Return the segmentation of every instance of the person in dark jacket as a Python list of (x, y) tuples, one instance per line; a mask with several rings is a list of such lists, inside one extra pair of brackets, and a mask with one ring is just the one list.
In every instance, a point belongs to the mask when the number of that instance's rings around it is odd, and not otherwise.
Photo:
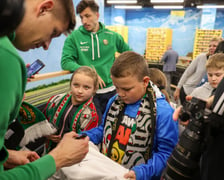
[(179, 56), (177, 52), (173, 50), (171, 45), (169, 45), (167, 46), (167, 50), (164, 54), (161, 60), (162, 63), (164, 63), (163, 67), (163, 71), (167, 79), (167, 91), (170, 96), (171, 96), (171, 90), (170, 86), (172, 78), (174, 72), (176, 72), (176, 64), (178, 61)]

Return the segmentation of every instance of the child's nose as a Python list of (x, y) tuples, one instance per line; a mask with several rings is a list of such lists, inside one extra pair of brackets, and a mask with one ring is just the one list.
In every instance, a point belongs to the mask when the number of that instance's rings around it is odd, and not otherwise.
[(212, 80), (215, 81), (216, 80), (216, 76), (212, 76)]
[(125, 96), (125, 92), (121, 90), (119, 90), (118, 94), (120, 97), (124, 97)]
[(78, 92), (81, 92), (79, 93), (83, 92), (83, 88), (81, 87), (79, 87)]

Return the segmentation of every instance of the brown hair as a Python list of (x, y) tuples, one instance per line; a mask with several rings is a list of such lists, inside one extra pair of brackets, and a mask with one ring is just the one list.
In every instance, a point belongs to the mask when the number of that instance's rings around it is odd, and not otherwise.
[(79, 14), (83, 11), (88, 7), (94, 12), (98, 12), (99, 11), (99, 7), (97, 3), (93, 0), (81, 0), (77, 6), (76, 9), (77, 14)]
[(224, 53), (224, 40), (222, 40), (222, 42), (221, 40), (216, 48), (215, 53)]
[(140, 82), (146, 76), (148, 76), (148, 69), (147, 64), (144, 58), (140, 54), (130, 51), (126, 51), (119, 55), (112, 66), (111, 71), (111, 75), (117, 78), (131, 76), (136, 76)]
[(95, 91), (97, 90), (99, 85), (98, 82), (98, 75), (94, 67), (93, 68), (86, 66), (82, 66), (80, 67), (74, 71), (71, 77), (70, 81), (70, 85), (71, 87), (71, 83), (75, 74), (79, 73), (83, 73), (88, 76), (92, 78), (94, 82), (94, 87)]
[(157, 85), (157, 86), (163, 94), (164, 94), (167, 101), (170, 102), (170, 100), (168, 92), (166, 91), (167, 81), (165, 74), (159, 69), (157, 68), (150, 68), (148, 69), (149, 73), (149, 76), (151, 81), (156, 85)]
[(210, 57), (207, 61), (206, 64), (206, 69), (211, 68), (215, 68), (220, 69), (224, 68), (224, 53), (217, 53), (211, 56)]
[(74, 8), (73, 0), (53, 0), (55, 4), (56, 4), (54, 9), (52, 11), (53, 15), (54, 13), (55, 18), (59, 19), (63, 22), (67, 22), (67, 19), (69, 19), (69, 23), (68, 28), (66, 33), (70, 33), (75, 27), (76, 23), (76, 18)]
[(222, 41), (222, 38), (220, 37), (213, 37), (209, 42), (217, 41), (218, 42)]

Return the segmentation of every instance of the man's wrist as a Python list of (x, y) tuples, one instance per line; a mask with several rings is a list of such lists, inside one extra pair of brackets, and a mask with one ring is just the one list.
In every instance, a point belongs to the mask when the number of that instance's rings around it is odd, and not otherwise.
[(63, 158), (61, 158), (60, 154), (58, 154), (57, 150), (53, 149), (55, 150), (53, 150), (47, 154), (50, 155), (53, 157), (53, 158), (55, 162), (56, 170), (57, 170), (63, 167), (64, 163), (63, 165)]

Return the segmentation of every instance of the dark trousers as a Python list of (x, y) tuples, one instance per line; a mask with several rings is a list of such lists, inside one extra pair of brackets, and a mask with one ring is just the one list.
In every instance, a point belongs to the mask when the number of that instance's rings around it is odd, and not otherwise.
[(171, 89), (170, 85), (171, 85), (174, 72), (172, 71), (168, 72), (164, 72), (165, 75), (167, 80), (167, 91), (169, 95), (170, 97), (171, 95)]
[(96, 107), (97, 111), (99, 111), (103, 114), (106, 108), (106, 106), (110, 98), (114, 96), (116, 94), (116, 90), (106, 93), (100, 94), (97, 94), (95, 95), (93, 100)]
[(219, 180), (224, 179), (224, 172), (223, 174), (224, 168), (224, 133), (222, 133), (218, 135), (214, 137), (213, 136), (212, 142), (209, 143), (207, 148), (202, 157), (201, 174), (201, 180)]
[(186, 94), (183, 87), (181, 87), (180, 92), (180, 99), (181, 105), (184, 105), (186, 102)]

